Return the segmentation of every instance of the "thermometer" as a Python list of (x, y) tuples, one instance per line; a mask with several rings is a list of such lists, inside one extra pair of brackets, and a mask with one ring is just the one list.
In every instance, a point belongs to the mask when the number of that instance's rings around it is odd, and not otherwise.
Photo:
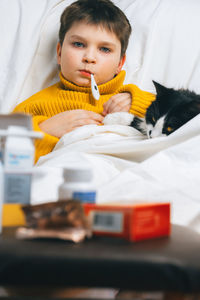
[(91, 74), (91, 88), (93, 97), (97, 100), (99, 100), (100, 96), (99, 90), (94, 78), (93, 74)]

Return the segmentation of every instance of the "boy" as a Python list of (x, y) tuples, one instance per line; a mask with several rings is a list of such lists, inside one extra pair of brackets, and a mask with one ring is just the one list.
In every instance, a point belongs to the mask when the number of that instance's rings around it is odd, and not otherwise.
[[(125, 75), (125, 71), (121, 71), (123, 65), (125, 61), (125, 54), (131, 32), (131, 27), (128, 20), (122, 11), (109, 0), (78, 0), (66, 8), (62, 14), (59, 35), (59, 41), (57, 45), (57, 61), (60, 67), (60, 82), (41, 91), (18, 105), (13, 112), (22, 112), (31, 114), (33, 117), (33, 124), (34, 130), (44, 131), (45, 135), (44, 140), (36, 142), (36, 161), (42, 156), (52, 151), (58, 141), (64, 134), (73, 130), (78, 127), (88, 124), (101, 124), (105, 115), (112, 112), (121, 111), (126, 111), (142, 117), (145, 113), (147, 108), (156, 97), (150, 93), (142, 91), (133, 84), (123, 85)], [(95, 100), (92, 95), (90, 86), (91, 82), (91, 74), (93, 74), (96, 82), (99, 87), (100, 96), (100, 100)]]

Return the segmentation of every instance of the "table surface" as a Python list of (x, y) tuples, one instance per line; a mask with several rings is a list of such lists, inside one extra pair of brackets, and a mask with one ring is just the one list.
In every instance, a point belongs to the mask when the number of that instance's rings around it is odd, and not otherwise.
[(78, 244), (59, 240), (25, 240), (23, 241), (15, 239), (9, 228), (4, 228), (3, 233), (0, 237), (0, 285), (41, 285), (76, 286), (101, 287), (112, 287), (146, 291), (157, 290), (191, 292), (200, 292), (200, 235), (185, 227), (173, 225), (171, 236), (168, 237), (134, 243), (119, 238), (95, 237)]

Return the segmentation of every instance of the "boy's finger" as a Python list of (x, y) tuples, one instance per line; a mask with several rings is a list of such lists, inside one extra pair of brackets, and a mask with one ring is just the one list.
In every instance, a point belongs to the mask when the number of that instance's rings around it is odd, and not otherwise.
[(111, 112), (124, 111), (126, 110), (126, 112), (128, 107), (128, 111), (130, 109), (131, 105), (129, 101), (122, 101), (120, 102), (115, 105), (113, 105), (112, 110)]
[(109, 106), (109, 107), (107, 111), (108, 113), (112, 113), (117, 107), (119, 108), (123, 103), (123, 101), (119, 101), (115, 102), (113, 101)]
[(101, 113), (105, 116), (108, 112), (108, 108), (109, 106), (108, 102), (107, 102), (103, 104), (103, 113)]
[(131, 106), (129, 105), (125, 105), (120, 107), (118, 106), (119, 107), (116, 106), (113, 110), (112, 112), (128, 112), (129, 111)]
[(119, 105), (120, 106), (121, 106), (123, 102), (124, 102), (126, 98), (122, 95), (124, 94), (118, 94), (113, 96), (109, 99), (107, 107), (107, 113), (112, 113), (114, 108)]
[(77, 121), (74, 125), (76, 127), (84, 126), (85, 125), (94, 124), (98, 125), (103, 124), (101, 122), (91, 119), (81, 119)]
[(102, 122), (104, 118), (102, 115), (91, 111), (87, 111), (89, 112), (89, 114), (93, 120), (100, 122)]
[(103, 114), (102, 112), (103, 116), (104, 116), (108, 114), (109, 112), (109, 107), (111, 103), (110, 100), (109, 101), (103, 104)]

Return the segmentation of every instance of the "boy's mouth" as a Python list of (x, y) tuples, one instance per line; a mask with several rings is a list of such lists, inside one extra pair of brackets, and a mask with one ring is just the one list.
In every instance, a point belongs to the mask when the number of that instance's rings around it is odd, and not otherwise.
[(83, 76), (90, 77), (91, 77), (92, 72), (91, 72), (87, 70), (80, 70), (80, 72)]

